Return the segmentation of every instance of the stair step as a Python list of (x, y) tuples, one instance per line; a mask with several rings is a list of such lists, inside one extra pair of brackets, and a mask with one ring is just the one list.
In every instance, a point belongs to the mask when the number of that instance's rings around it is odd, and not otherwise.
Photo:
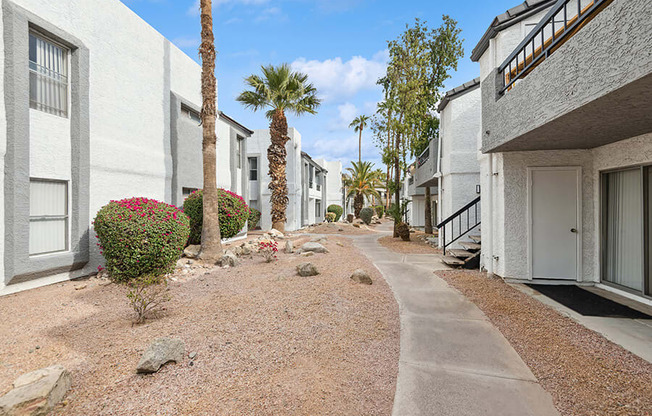
[(481, 243), (481, 235), (469, 235), (469, 238), (475, 242), (477, 243)]
[(449, 256), (444, 256), (442, 259), (443, 263), (447, 265), (456, 267), (457, 266), (461, 266), (465, 264), (466, 263), (462, 260), (455, 257)]
[(461, 242), (460, 245), (465, 249), (471, 251), (477, 251), (481, 250), (481, 244), (469, 242)]
[(466, 250), (456, 249), (451, 249), (447, 251), (454, 257), (460, 258), (461, 259), (471, 258), (474, 254)]

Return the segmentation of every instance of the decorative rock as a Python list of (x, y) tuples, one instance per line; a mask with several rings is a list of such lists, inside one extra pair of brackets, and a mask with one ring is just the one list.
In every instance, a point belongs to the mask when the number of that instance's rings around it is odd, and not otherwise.
[(344, 244), (338, 241), (339, 242), (336, 242), (337, 245), (341, 247), (344, 247)]
[(296, 267), (298, 275), (304, 277), (315, 276), (319, 274), (319, 273), (316, 267), (311, 263), (304, 263), (300, 264)]
[(185, 354), (185, 346), (182, 340), (164, 337), (155, 340), (143, 354), (137, 367), (137, 373), (152, 373), (156, 372), (165, 364), (171, 361), (178, 363), (182, 361)]
[(201, 249), (201, 245), (190, 245), (184, 249), (184, 255), (188, 258), (193, 258), (191, 259), (197, 258)]
[(239, 262), (236, 255), (231, 251), (227, 250), (225, 254), (218, 260), (218, 264), (223, 267), (226, 266), (233, 267), (237, 266)]
[(78, 284), (80, 285), (75, 285), (74, 288), (76, 290), (82, 290), (86, 288), (87, 286), (87, 284)]
[(14, 381), (12, 390), (2, 397), (0, 397), (0, 415), (14, 416), (23, 415), (27, 416), (46, 415), (53, 409), (55, 405), (61, 401), (71, 385), (71, 378), (69, 372), (63, 367), (59, 365), (49, 367), (37, 370), (23, 375)]
[(284, 237), (285, 237), (283, 233), (275, 229), (272, 229), (267, 232), (272, 238), (277, 239), (284, 239)]
[(303, 257), (307, 257), (312, 256), (315, 254), (312, 252), (303, 252), (299, 254)]
[(363, 284), (370, 285), (373, 283), (371, 278), (366, 271), (365, 271), (361, 269), (356, 269), (350, 278), (356, 282), (359, 283)]
[(320, 243), (328, 240), (327, 239), (325, 236), (319, 236), (311, 239), (310, 242), (315, 242)]
[(360, 228), (360, 224), (355, 223), (351, 225), (353, 225), (353, 227), (358, 228)]
[(191, 352), (192, 353), (189, 353), (188, 357), (190, 358), (188, 359), (194, 360), (196, 358), (197, 354), (197, 352)]
[(321, 244), (316, 242), (308, 242), (303, 244), (301, 248), (302, 252), (328, 253), (327, 252), (329, 251)]
[(352, 214), (347, 214), (347, 218), (346, 216), (347, 222), (352, 223), (354, 219), (354, 215)]
[(294, 249), (293, 242), (289, 240), (287, 241), (286, 241), (284, 250), (286, 254), (290, 254), (293, 253)]

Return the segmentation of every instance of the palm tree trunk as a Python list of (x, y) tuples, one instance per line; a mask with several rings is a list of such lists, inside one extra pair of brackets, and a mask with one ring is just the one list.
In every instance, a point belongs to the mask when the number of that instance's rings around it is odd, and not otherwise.
[(355, 218), (360, 218), (360, 213), (363, 207), (364, 203), (364, 196), (361, 194), (356, 194), (356, 195), (354, 199), (354, 212)]
[(285, 146), (289, 138), (287, 134), (288, 132), (287, 120), (282, 109), (276, 109), (272, 117), (270, 128), (271, 143), (268, 149), (269, 173), (271, 179), (268, 187), (272, 191), (271, 203), (272, 228), (284, 232), (287, 219), (286, 215), (286, 211), (289, 200), (286, 174), (287, 154)]
[[(386, 204), (385, 211), (389, 210), (390, 206), (389, 184), (391, 180), (390, 171), (391, 164), (388, 159), (387, 165), (386, 188)], [(387, 129), (388, 134), (387, 141), (388, 139), (387, 146), (387, 154), (389, 155), (391, 148), (391, 130), (389, 127), (391, 120), (391, 109), (388, 113), (388, 120), (387, 124), (388, 128)]]
[[(400, 171), (400, 146), (401, 134), (400, 130), (397, 131), (394, 145), (395, 145), (395, 155), (394, 159), (395, 175), (394, 182), (395, 180), (395, 201), (397, 208), (400, 208), (400, 182), (401, 178)], [(394, 237), (398, 237), (397, 225), (395, 222), (394, 227)], [(399, 118), (399, 126), (402, 122), (403, 114), (401, 114)]]
[(433, 234), (432, 214), (431, 211), (431, 191), (429, 186), (425, 188), (425, 234)]
[(362, 126), (359, 131), (359, 162), (361, 162), (361, 144), (362, 130)]
[(201, 112), (203, 136), (202, 145), (203, 173), (203, 219), (200, 258), (208, 262), (216, 262), (223, 254), (222, 249), (219, 218), (218, 196), (216, 178), (216, 100), (215, 53), (212, 12), (212, 0), (201, 0), (201, 37), (202, 41), (199, 50), (202, 62), (202, 76), (201, 83), (203, 103)]

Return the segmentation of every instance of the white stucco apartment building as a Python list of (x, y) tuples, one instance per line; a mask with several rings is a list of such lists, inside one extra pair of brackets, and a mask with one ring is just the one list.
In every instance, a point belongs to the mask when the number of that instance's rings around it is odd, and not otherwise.
[(652, 305), (652, 119), (652, 23), (652, 3), (648, 0), (598, 1), (579, 2), (530, 1), (497, 17), (473, 51), (472, 59), (480, 63), (482, 100), (482, 132), (479, 140), (482, 189), (482, 264), (489, 272), (521, 281), (587, 284)]
[[(0, 241), (0, 291), (12, 291), (90, 273), (103, 263), (96, 244), (91, 222), (98, 210), (112, 199), (141, 196), (181, 205), (186, 190), (201, 187), (201, 129), (197, 118), (200, 105), (200, 66), (117, 0), (92, 1), (66, 0), (47, 2), (40, 0), (4, 0), (0, 12), (0, 55), (4, 63), (0, 67), (0, 89), (4, 98), (0, 110), (0, 158), (3, 170), (0, 221), (3, 237)], [(218, 184), (243, 194), (245, 173), (231, 160), (240, 142), (241, 163), (245, 163), (245, 139), (249, 131), (221, 115), (218, 128)], [(92, 20), (87, 16), (102, 16)]]

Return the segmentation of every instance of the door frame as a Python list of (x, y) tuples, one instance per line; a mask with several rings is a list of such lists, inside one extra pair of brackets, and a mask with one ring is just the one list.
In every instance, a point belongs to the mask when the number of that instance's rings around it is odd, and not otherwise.
[[(533, 204), (532, 200), (533, 194), (532, 178), (535, 171), (574, 171), (576, 174), (576, 185), (577, 201), (576, 205), (577, 227), (578, 232), (576, 237), (577, 241), (576, 248), (576, 265), (577, 265), (575, 282), (582, 282), (583, 265), (582, 260), (583, 255), (582, 250), (583, 228), (582, 205), (582, 166), (544, 166), (540, 167), (534, 166), (533, 167), (527, 166), (527, 229), (527, 246), (528, 280), (532, 281), (534, 279), (533, 274), (533, 220), (532, 216), (533, 212)], [(564, 279), (568, 281), (572, 281), (572, 279)], [(547, 280), (543, 278), (540, 280)]]

